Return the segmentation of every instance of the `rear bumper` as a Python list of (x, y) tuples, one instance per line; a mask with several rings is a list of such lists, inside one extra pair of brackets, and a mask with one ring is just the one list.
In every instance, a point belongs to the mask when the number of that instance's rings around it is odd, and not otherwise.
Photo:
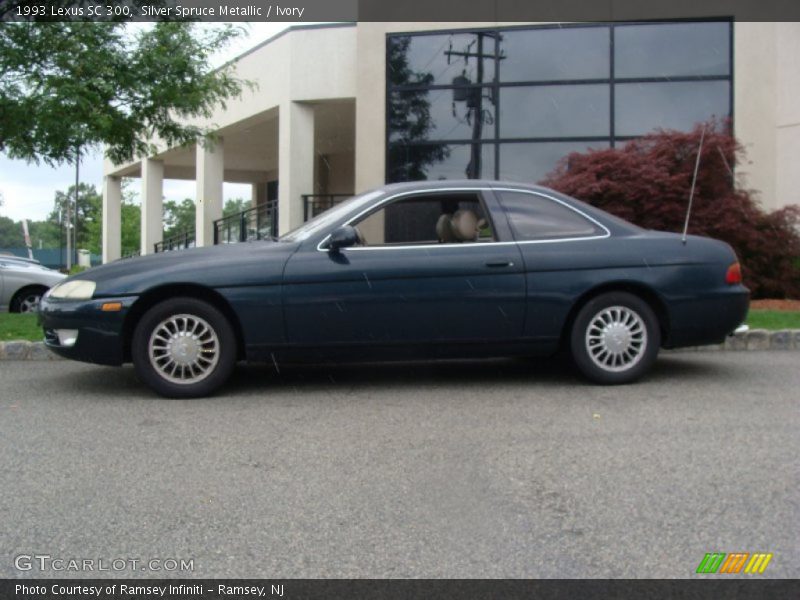
[(721, 292), (698, 298), (672, 303), (670, 333), (664, 346), (668, 348), (714, 344), (722, 343), (728, 335), (732, 334), (746, 319), (749, 307), (750, 294), (746, 287), (734, 286)]
[[(39, 309), (39, 322), (44, 331), (45, 344), (58, 355), (69, 359), (97, 364), (117, 366), (123, 364), (125, 359), (123, 326), (125, 318), (136, 297), (118, 297), (75, 301), (54, 300), (49, 298), (42, 298)], [(57, 334), (57, 330), (78, 330), (77, 340), (73, 346), (61, 345)], [(107, 302), (118, 302), (122, 304), (122, 310), (114, 312), (103, 312), (100, 307)]]

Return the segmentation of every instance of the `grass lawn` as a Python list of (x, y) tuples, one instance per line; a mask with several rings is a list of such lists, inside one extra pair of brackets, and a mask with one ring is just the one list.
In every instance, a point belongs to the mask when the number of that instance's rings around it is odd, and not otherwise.
[(753, 329), (766, 329), (770, 330), (791, 329), (800, 329), (800, 311), (786, 311), (762, 310), (750, 310), (746, 323)]
[[(0, 313), (0, 341), (19, 340), (41, 341), (43, 337), (42, 329), (36, 324), (36, 315), (28, 314), (20, 314)], [(791, 329), (800, 329), (800, 311), (751, 310), (746, 321), (751, 329), (766, 329), (770, 330)]]
[(35, 314), (22, 314), (0, 313), (0, 341), (20, 340), (41, 341), (43, 338), (42, 328), (37, 325), (37, 318)]

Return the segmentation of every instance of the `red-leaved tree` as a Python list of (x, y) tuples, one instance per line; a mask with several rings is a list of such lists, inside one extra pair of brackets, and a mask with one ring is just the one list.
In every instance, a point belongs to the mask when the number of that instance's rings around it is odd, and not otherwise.
[(705, 132), (688, 233), (720, 239), (732, 245), (742, 263), (745, 282), (756, 298), (800, 298), (800, 232), (800, 206), (791, 206), (770, 212), (764, 210), (755, 199), (755, 194), (736, 185), (735, 169), (744, 159), (743, 149), (730, 133), (728, 124), (713, 120), (696, 126), (692, 132), (658, 131), (617, 148), (569, 154), (541, 184), (582, 200), (645, 228), (677, 232), (683, 229), (698, 149), (703, 128)]

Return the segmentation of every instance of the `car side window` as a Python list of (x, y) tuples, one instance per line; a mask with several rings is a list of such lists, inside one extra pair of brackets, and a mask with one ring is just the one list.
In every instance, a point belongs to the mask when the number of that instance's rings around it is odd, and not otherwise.
[(478, 194), (471, 193), (451, 194), (436, 193), (405, 197), (384, 206), (352, 224), (356, 229), (362, 245), (367, 246), (474, 243), (494, 240), (492, 228)]
[(576, 238), (603, 235), (605, 231), (578, 212), (560, 203), (537, 194), (511, 191), (497, 191), (498, 195), (508, 217), (516, 241), (535, 240), (544, 240), (558, 238)]

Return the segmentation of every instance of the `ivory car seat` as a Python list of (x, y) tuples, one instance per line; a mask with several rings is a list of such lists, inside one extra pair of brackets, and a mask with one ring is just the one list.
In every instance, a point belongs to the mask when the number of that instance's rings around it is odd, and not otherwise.
[(476, 215), (472, 210), (466, 209), (460, 209), (455, 212), (450, 220), (452, 232), (457, 241), (466, 241), (473, 242), (477, 240), (479, 233), (479, 221)]

